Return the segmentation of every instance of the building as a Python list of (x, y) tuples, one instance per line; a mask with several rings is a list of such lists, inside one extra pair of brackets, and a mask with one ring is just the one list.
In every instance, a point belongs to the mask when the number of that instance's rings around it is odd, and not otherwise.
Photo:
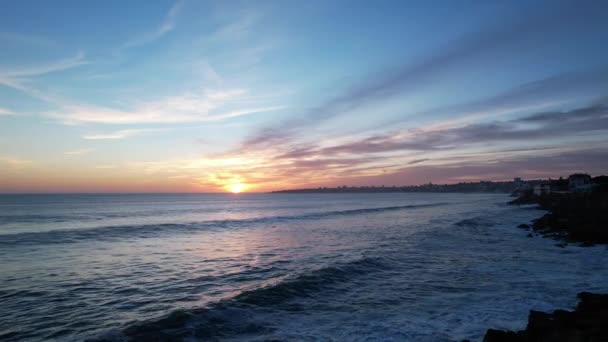
[(571, 174), (568, 179), (569, 190), (572, 192), (590, 192), (592, 188), (592, 180), (590, 175), (586, 174)]
[(534, 186), (533, 191), (534, 195), (539, 196), (541, 196), (546, 195), (551, 193), (551, 186), (550, 184), (545, 182)]

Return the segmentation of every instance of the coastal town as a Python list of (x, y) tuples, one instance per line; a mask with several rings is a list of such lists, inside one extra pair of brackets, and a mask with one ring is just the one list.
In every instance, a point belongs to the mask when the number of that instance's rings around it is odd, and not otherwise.
[(541, 196), (553, 193), (589, 193), (598, 188), (607, 186), (608, 182), (608, 176), (603, 175), (594, 177), (588, 174), (580, 173), (575, 173), (566, 178), (550, 179), (524, 180), (518, 177), (510, 181), (494, 181), (462, 182), (454, 184), (437, 184), (429, 183), (420, 185), (398, 186), (347, 186), (310, 188), (273, 191), (273, 193), (379, 193), (402, 192), (421, 192), (444, 193), (454, 192), (459, 193), (511, 193), (516, 196), (527, 196), (532, 195)]
[(589, 193), (598, 188), (608, 184), (608, 176), (600, 176), (592, 177), (588, 174), (580, 173), (569, 175), (567, 179), (561, 178), (554, 180), (531, 181), (526, 182), (517, 177), (514, 181), (518, 187), (513, 191), (519, 195), (524, 195), (530, 192), (537, 196), (547, 195), (553, 193)]
[(517, 198), (509, 203), (517, 205), (537, 204), (539, 208), (549, 212), (530, 224), (522, 224), (519, 228), (530, 229), (544, 236), (557, 238), (569, 242), (579, 242), (584, 246), (608, 243), (608, 231), (606, 227), (608, 223), (608, 176), (602, 176), (592, 177), (587, 174), (574, 174), (565, 179), (561, 178), (553, 181), (546, 181), (532, 185), (528, 183), (524, 183), (512, 193)]

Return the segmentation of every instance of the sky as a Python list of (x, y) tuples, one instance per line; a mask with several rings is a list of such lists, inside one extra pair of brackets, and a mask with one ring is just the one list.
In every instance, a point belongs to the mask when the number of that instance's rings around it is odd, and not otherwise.
[(197, 192), (260, 191), (323, 186), (402, 185), (488, 180), (533, 179), (564, 176), (576, 172), (608, 174), (608, 2), (604, 1), (261, 1), (23, 1), (0, 1), (0, 192)]

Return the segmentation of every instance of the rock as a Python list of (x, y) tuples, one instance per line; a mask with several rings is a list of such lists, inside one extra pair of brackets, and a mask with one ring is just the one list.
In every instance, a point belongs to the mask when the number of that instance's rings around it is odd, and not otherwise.
[(580, 292), (577, 296), (580, 300), (578, 305), (576, 311), (587, 313), (588, 312), (599, 312), (608, 310), (608, 294), (595, 294), (588, 292)]
[[(578, 242), (585, 246), (589, 246), (597, 244), (608, 244), (608, 185), (603, 191), (595, 190), (590, 193), (553, 193), (543, 196), (534, 196), (525, 200), (531, 200), (541, 208), (550, 212), (532, 222), (532, 229), (546, 237), (563, 239), (570, 242)], [(518, 228), (527, 229), (525, 224), (520, 224)]]
[(509, 331), (505, 331), (492, 329), (488, 329), (484, 337), (483, 342), (523, 342), (522, 336), (515, 332)]
[(529, 315), (526, 329), (518, 332), (489, 329), (484, 338), (483, 342), (533, 342), (537, 341), (548, 342), (593, 342), (608, 341), (608, 294), (596, 294), (585, 292), (578, 293), (579, 303), (575, 311), (557, 310), (552, 313), (548, 313), (532, 310)]
[(526, 224), (521, 224), (517, 226), (519, 227), (517, 228), (526, 229), (530, 229), (530, 225)]
[(530, 238), (534, 236), (533, 235), (532, 233), (528, 233), (527, 236), (528, 237)]

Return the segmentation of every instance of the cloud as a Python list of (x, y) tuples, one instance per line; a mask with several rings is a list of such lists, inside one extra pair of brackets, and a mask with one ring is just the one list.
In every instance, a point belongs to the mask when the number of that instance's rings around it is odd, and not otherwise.
[(118, 167), (117, 165), (111, 164), (103, 164), (95, 166), (96, 169), (114, 169)]
[(222, 41), (231, 40), (237, 40), (245, 38), (249, 36), (253, 28), (259, 19), (259, 15), (252, 12), (247, 12), (240, 15), (237, 20), (222, 26), (213, 33), (210, 38), (212, 40), (218, 40)]
[(138, 46), (144, 45), (154, 41), (162, 37), (173, 30), (175, 26), (176, 19), (180, 11), (183, 6), (183, 1), (176, 1), (167, 12), (163, 20), (159, 26), (154, 30), (134, 38), (128, 41), (121, 46), (121, 50)]
[(15, 113), (13, 111), (3, 108), (0, 107), (0, 116), (4, 116), (4, 115), (8, 116), (11, 115), (15, 115)]
[[(593, 105), (569, 111), (559, 111), (538, 113), (516, 120), (520, 122), (529, 123), (559, 125), (568, 125), (573, 128), (572, 124), (574, 124), (596, 119), (600, 120), (608, 118), (608, 106), (604, 104), (593, 104)], [(597, 123), (593, 122), (594, 126)], [(600, 126), (596, 128), (602, 128)]]
[[(508, 48), (516, 44), (537, 39), (541, 42), (546, 40), (549, 33), (559, 38), (559, 32), (583, 27), (589, 21), (598, 21), (602, 22), (607, 18), (603, 15), (590, 15), (588, 19), (572, 18), (572, 9), (582, 12), (593, 12), (593, 8), (567, 5), (557, 5), (551, 11), (535, 15), (522, 16), (515, 22), (503, 23), (454, 40), (447, 46), (428, 57), (416, 63), (403, 65), (371, 77), (356, 85), (346, 92), (311, 110), (307, 115), (313, 120), (318, 120), (335, 116), (370, 102), (377, 101), (418, 88), (424, 83), (435, 79), (439, 75), (450, 69), (479, 59), (486, 58), (489, 53)], [(571, 26), (567, 29), (563, 27), (564, 18), (568, 20)], [(522, 88), (519, 95), (524, 94), (528, 89)]]
[(68, 70), (89, 63), (86, 59), (84, 51), (79, 51), (74, 56), (59, 60), (37, 65), (13, 67), (9, 69), (5, 68), (0, 68), (0, 85), (15, 89), (35, 98), (51, 103), (58, 104), (63, 101), (48, 93), (38, 90), (30, 85), (31, 78), (51, 73)]
[(475, 180), (509, 180), (515, 177), (522, 177), (526, 179), (538, 179), (542, 178), (566, 176), (572, 173), (581, 172), (588, 172), (594, 175), (605, 174), (608, 169), (608, 148), (595, 148), (593, 149), (580, 149), (572, 151), (556, 151), (500, 158), (490, 162), (483, 160), (467, 160), (461, 157), (454, 156), (457, 161), (443, 164), (439, 166), (435, 165), (405, 167), (387, 174), (381, 174), (365, 177), (354, 177), (349, 180), (349, 184), (355, 185), (376, 184), (390, 184), (405, 185), (426, 183), (430, 181), (434, 183), (451, 183)]
[(86, 63), (84, 52), (80, 52), (75, 56), (70, 58), (41, 65), (17, 68), (6, 71), (0, 72), (0, 85), (4, 85), (23, 92), (35, 98), (57, 105), (60, 109), (43, 113), (44, 115), (60, 119), (67, 124), (92, 123), (115, 124), (160, 123), (199, 122), (220, 121), (241, 116), (284, 109), (285, 106), (269, 103), (267, 98), (251, 95), (247, 90), (238, 88), (224, 89), (209, 89), (161, 98), (153, 101), (132, 103), (128, 109), (119, 109), (74, 103), (39, 90), (31, 86), (29, 78), (53, 72), (67, 70)]
[(420, 159), (416, 159), (412, 160), (407, 163), (408, 165), (412, 165), (417, 164), (430, 160), (429, 158), (422, 158)]
[[(429, 109), (425, 111), (416, 113), (417, 116), (428, 117), (453, 117), (458, 114), (464, 116), (458, 121), (490, 116), (494, 113), (502, 114), (554, 104), (578, 99), (580, 95), (597, 97), (604, 94), (608, 86), (608, 66), (589, 70), (573, 71), (554, 75), (541, 79), (524, 83), (495, 95), (475, 101)], [(393, 123), (403, 122), (403, 117)]]
[(71, 69), (88, 63), (85, 57), (85, 53), (83, 51), (79, 51), (73, 56), (68, 58), (39, 65), (15, 67), (5, 70), (0, 69), (0, 76), (5, 78), (14, 79), (21, 79), (27, 77), (33, 77), (55, 72)]
[[(577, 94), (581, 94), (586, 97), (603, 95), (608, 86), (608, 66), (597, 69), (563, 73), (519, 85), (493, 96), (474, 101), (435, 108), (415, 113), (416, 117), (433, 118), (451, 117), (456, 119), (442, 120), (436, 128), (447, 128), (457, 126), (467, 122), (503, 115), (519, 111), (528, 111), (578, 99)], [(287, 144), (294, 140), (298, 132), (289, 127), (275, 127), (262, 130), (242, 144), (241, 149), (245, 150)], [(408, 148), (416, 150), (424, 149), (433, 142), (419, 140), (408, 143), (402, 143), (394, 146), (395, 149)], [(367, 146), (369, 153), (375, 149), (384, 149), (377, 142), (369, 141), (360, 141), (360, 148)], [(408, 121), (403, 117), (382, 126), (401, 124)], [(596, 103), (607, 103), (600, 98)], [(301, 128), (300, 124), (293, 123), (294, 127)], [(427, 141), (434, 138), (431, 136), (426, 136)], [(385, 140), (386, 144), (392, 143)]]
[(112, 140), (123, 139), (127, 138), (144, 133), (151, 132), (159, 131), (161, 129), (127, 129), (125, 130), (121, 130), (112, 132), (104, 133), (94, 133), (83, 136), (83, 139), (92, 140)]
[(527, 178), (556, 177), (579, 171), (585, 171), (597, 174), (604, 172), (608, 167), (608, 146), (595, 146), (591, 149), (579, 148), (536, 148), (516, 150), (510, 149), (479, 154), (453, 153), (446, 157), (430, 158), (373, 157), (360, 155), (353, 157), (337, 157), (319, 156), (314, 158), (287, 160), (275, 160), (267, 156), (244, 155), (239, 158), (219, 157), (210, 157), (199, 159), (132, 163), (125, 168), (149, 175), (174, 180), (194, 180), (193, 185), (208, 190), (221, 190), (234, 178), (246, 184), (253, 190), (268, 190), (290, 188), (346, 185), (377, 185), (382, 184), (393, 185), (419, 184), (431, 181), (435, 183), (450, 183), (483, 179), (492, 180), (504, 180), (519, 176)]
[[(352, 184), (411, 184), (442, 180), (451, 182), (465, 180), (464, 176), (479, 179), (507, 179), (515, 174), (543, 176), (553, 175), (558, 170), (565, 172), (576, 169), (576, 151), (589, 151), (591, 146), (599, 151), (607, 149), (608, 145), (596, 141), (602, 133), (608, 131), (608, 105), (594, 104), (567, 111), (537, 112), (523, 117), (494, 122), (441, 127), (434, 126), (392, 131), (330, 145), (325, 140), (317, 143), (285, 144), (252, 148), (232, 153), (245, 159), (256, 159), (255, 165), (230, 167), (230, 171), (241, 175), (246, 179), (256, 179), (259, 187), (276, 188), (289, 187)], [(594, 153), (599, 159), (595, 163), (579, 164), (578, 169), (589, 168), (595, 172), (608, 161), (608, 154)], [(550, 169), (553, 164), (563, 169)], [(588, 158), (580, 158), (580, 162), (588, 162)], [(214, 158), (225, 158), (230, 155), (221, 155)], [(523, 141), (527, 146), (516, 147)], [(535, 167), (523, 168), (526, 163)], [(565, 153), (568, 157), (557, 157)], [(292, 181), (284, 183), (285, 178)], [(504, 169), (495, 165), (503, 165)], [(437, 171), (446, 169), (444, 173)], [(393, 174), (405, 177), (399, 178)]]
[(6, 155), (0, 155), (0, 164), (2, 164), (6, 167), (13, 170), (19, 170), (25, 167), (29, 166), (33, 164), (33, 161), (19, 158), (17, 157)]
[(466, 125), (444, 129), (411, 129), (384, 133), (349, 143), (317, 149), (310, 149), (301, 152), (299, 157), (311, 155), (370, 154), (398, 151), (429, 151), (451, 149), (459, 149), (472, 144), (485, 144), (493, 142), (503, 142), (532, 141), (542, 139), (561, 138), (594, 132), (608, 130), (608, 105), (592, 105), (568, 111), (560, 111), (531, 114), (522, 118), (504, 121)]
[(159, 100), (135, 104), (134, 108), (129, 110), (122, 110), (100, 107), (81, 105), (66, 105), (62, 110), (46, 113), (46, 115), (63, 120), (67, 124), (91, 123), (116, 124), (159, 123), (199, 122), (220, 121), (250, 114), (280, 110), (285, 106), (260, 104), (258, 100), (247, 96), (247, 91), (239, 89), (230, 89), (219, 91), (204, 91), (200, 93), (189, 93), (184, 95), (167, 97)]
[(17, 33), (13, 32), (0, 32), (0, 41), (19, 44), (24, 45), (47, 48), (56, 46), (55, 42), (51, 40), (46, 38), (28, 34)]
[[(450, 43), (427, 57), (416, 62), (402, 65), (371, 75), (340, 94), (298, 115), (296, 119), (291, 119), (263, 129), (245, 142), (247, 146), (266, 144), (273, 145), (289, 139), (297, 133), (296, 127), (300, 128), (306, 125), (317, 125), (321, 122), (380, 101), (384, 101), (397, 95), (402, 96), (417, 90), (434, 81), (447, 72), (466, 65), (481, 61), (485, 62), (494, 56), (499, 58), (501, 51), (536, 44), (535, 48), (552, 38), (559, 39), (566, 33), (583, 30), (589, 25), (603, 23), (607, 19), (602, 4), (589, 4), (582, 6), (567, 3), (555, 5), (550, 11), (530, 12), (511, 22), (499, 22), (495, 25), (450, 41)], [(525, 93), (527, 89), (523, 88), (493, 100), (505, 103), (510, 101), (509, 97), (527, 97), (527, 102), (534, 99)], [(552, 92), (549, 86), (546, 90), (540, 89), (539, 85), (529, 84), (530, 90)], [(567, 87), (567, 83), (553, 80), (560, 83), (563, 92)], [(551, 85), (549, 79), (544, 85)], [(479, 107), (486, 107), (482, 102)], [(570, 92), (576, 89), (573, 85)], [(568, 27), (563, 23), (568, 21)], [(578, 13), (575, 17), (571, 13)]]
[(88, 148), (77, 149), (79, 150), (68, 151), (64, 152), (64, 154), (69, 155), (82, 155), (87, 154), (93, 151), (93, 149), (89, 148)]

